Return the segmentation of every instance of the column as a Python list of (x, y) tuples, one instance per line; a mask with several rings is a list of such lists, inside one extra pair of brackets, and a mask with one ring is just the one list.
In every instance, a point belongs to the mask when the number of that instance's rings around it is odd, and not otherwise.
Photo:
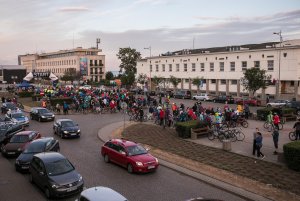
[(229, 81), (230, 80), (226, 79), (226, 94), (228, 97), (229, 93)]
[(206, 94), (209, 94), (209, 79), (206, 79)]
[(189, 89), (191, 92), (191, 82), (192, 82), (190, 77), (189, 80)]
[(181, 78), (181, 89), (183, 89), (184, 79), (185, 78)]
[(217, 78), (215, 84), (216, 85), (215, 92), (216, 90), (216, 95), (219, 95), (219, 80)]
[(298, 90), (299, 86), (297, 85), (299, 85), (299, 81), (294, 81), (294, 96), (296, 99), (297, 101), (298, 99)]
[(240, 86), (241, 88), (240, 84), (240, 80), (237, 80), (237, 96), (240, 97)]

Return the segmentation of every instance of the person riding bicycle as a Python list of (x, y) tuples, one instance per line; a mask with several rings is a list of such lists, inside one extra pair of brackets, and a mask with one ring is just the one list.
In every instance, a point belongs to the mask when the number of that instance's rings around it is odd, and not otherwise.
[(300, 119), (299, 117), (296, 123), (295, 123), (293, 127), (295, 130), (295, 140), (300, 140)]
[(267, 116), (267, 123), (272, 124), (273, 122), (273, 115), (271, 110)]

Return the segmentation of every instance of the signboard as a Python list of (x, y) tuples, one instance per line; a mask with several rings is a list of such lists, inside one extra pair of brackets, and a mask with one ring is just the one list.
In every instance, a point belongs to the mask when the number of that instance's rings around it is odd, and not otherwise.
[(80, 58), (80, 75), (83, 76), (87, 76), (87, 66), (88, 62), (87, 58)]
[(47, 79), (50, 75), (50, 72), (32, 72), (33, 77), (47, 77)]

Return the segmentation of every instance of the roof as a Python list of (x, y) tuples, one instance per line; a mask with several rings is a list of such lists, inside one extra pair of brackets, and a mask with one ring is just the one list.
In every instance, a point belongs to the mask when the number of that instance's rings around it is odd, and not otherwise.
[(24, 66), (20, 65), (0, 65), (1, 70), (2, 69), (11, 70), (21, 70), (19, 69), (23, 70), (27, 70), (26, 69)]
[(67, 121), (74, 121), (70, 119), (57, 119), (56, 121), (58, 122)]
[(110, 188), (101, 186), (96, 186), (98, 187), (93, 187), (82, 191), (81, 196), (83, 196), (86, 198), (91, 201), (127, 201), (127, 199), (119, 193)]
[(113, 139), (111, 140), (110, 141), (115, 144), (119, 144), (125, 147), (137, 145), (135, 144), (137, 143), (123, 139)]
[(56, 161), (62, 159), (66, 159), (66, 157), (61, 154), (57, 152), (43, 152), (41, 153), (35, 154), (35, 157), (37, 157), (43, 161), (46, 162), (51, 162)]
[(37, 131), (22, 131), (16, 134), (17, 135), (31, 135), (29, 134), (34, 133)]

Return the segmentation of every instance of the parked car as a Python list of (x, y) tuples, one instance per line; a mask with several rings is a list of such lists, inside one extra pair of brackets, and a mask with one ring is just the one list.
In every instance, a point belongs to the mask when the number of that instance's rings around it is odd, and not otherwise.
[(291, 101), (286, 105), (288, 106), (295, 109), (298, 116), (299, 114), (300, 116), (300, 101)]
[(191, 91), (187, 90), (178, 90), (180, 91), (176, 91), (174, 94), (174, 98), (185, 99), (191, 99), (192, 98), (191, 95)]
[(159, 166), (158, 159), (154, 157), (150, 154), (148, 152), (145, 148), (140, 145), (133, 142), (122, 139), (113, 139), (108, 141), (102, 146), (101, 150), (101, 154), (104, 158), (104, 161), (108, 163), (110, 161), (127, 168), (128, 173), (139, 172), (148, 172), (155, 171), (158, 167)]
[(48, 199), (54, 197), (63, 197), (75, 194), (80, 192), (83, 190), (84, 182), (82, 176), (77, 172), (72, 164), (66, 157), (59, 153), (53, 152), (40, 153), (33, 156), (32, 161), (29, 167), (29, 179), (31, 183), (34, 183), (43, 190), (45, 194)]
[(24, 126), (29, 126), (29, 120), (27, 116), (20, 110), (18, 109), (19, 110), (14, 110), (6, 113), (6, 117), (10, 119), (11, 121)]
[(75, 201), (127, 201), (127, 197), (126, 199), (124, 196), (110, 188), (101, 186), (96, 186), (98, 187), (93, 187), (86, 189), (83, 191), (81, 193), (80, 197)]
[(219, 95), (221, 96), (217, 96), (212, 99), (213, 102), (222, 103), (228, 102), (226, 103), (230, 104), (233, 104), (235, 101), (233, 97), (231, 96)]
[(173, 97), (174, 95), (174, 94), (172, 90), (163, 90), (158, 93), (163, 97), (168, 97), (166, 96)]
[(72, 137), (80, 137), (81, 132), (77, 123), (70, 119), (57, 119), (54, 123), (53, 128), (54, 134), (56, 134), (60, 136), (61, 138)]
[(194, 95), (193, 98), (195, 100), (205, 101), (209, 101), (213, 98), (211, 97), (205, 93), (199, 93), (201, 94)]
[(82, 85), (84, 86), (80, 86), (79, 89), (88, 90), (90, 90), (92, 88), (91, 85)]
[(236, 104), (240, 105), (247, 104), (251, 106), (261, 106), (261, 101), (255, 98), (247, 98), (243, 99), (240, 99), (236, 100)]
[(60, 150), (59, 141), (51, 137), (46, 137), (48, 138), (41, 138), (33, 141), (26, 145), (25, 150), (24, 150), (15, 161), (15, 167), (17, 171), (28, 171), (29, 167), (29, 165), (34, 155), (38, 153), (45, 152), (54, 151), (58, 152)]
[(265, 106), (270, 107), (280, 107), (288, 105), (290, 101), (288, 100), (277, 100), (267, 103), (267, 105)]
[(1, 113), (4, 114), (5, 114), (9, 111), (17, 110), (18, 109), (16, 104), (12, 102), (4, 102), (6, 103), (2, 103), (1, 109)]
[(56, 118), (55, 117), (54, 113), (50, 112), (48, 109), (40, 107), (33, 107), (30, 112), (30, 118), (33, 120), (38, 120), (39, 122), (44, 121), (50, 121), (48, 120), (52, 121)]
[(0, 125), (0, 144), (1, 146), (7, 144), (11, 138), (13, 136), (17, 133), (24, 130), (24, 127), (21, 125), (17, 124), (13, 122), (1, 122)]
[(22, 131), (14, 135), (6, 145), (1, 146), (1, 151), (3, 156), (17, 156), (21, 154), (24, 150), (27, 144), (34, 140), (41, 138), (41, 134), (39, 132), (35, 131)]

